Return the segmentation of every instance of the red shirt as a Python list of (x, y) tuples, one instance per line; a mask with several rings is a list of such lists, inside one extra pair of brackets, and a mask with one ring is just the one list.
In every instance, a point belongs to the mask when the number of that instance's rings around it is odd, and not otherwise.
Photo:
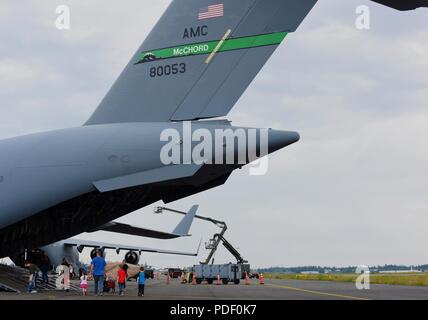
[(125, 283), (126, 281), (126, 273), (123, 269), (119, 269), (117, 273), (118, 279), (118, 283)]

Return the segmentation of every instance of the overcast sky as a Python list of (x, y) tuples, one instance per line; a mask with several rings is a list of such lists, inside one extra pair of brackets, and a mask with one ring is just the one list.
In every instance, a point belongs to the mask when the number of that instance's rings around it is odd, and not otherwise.
[[(320, 0), (296, 33), (286, 39), (229, 115), (235, 125), (263, 127), (299, 131), (302, 137), (300, 142), (271, 156), (269, 173), (264, 176), (250, 176), (247, 170), (235, 172), (225, 186), (172, 203), (170, 207), (186, 210), (196, 203), (200, 205), (200, 214), (225, 220), (230, 228), (225, 235), (255, 267), (270, 266), (375, 264), (396, 263), (411, 264), (428, 263), (428, 169), (428, 30), (427, 26), (428, 10), (403, 13), (363, 0)], [(85, 122), (170, 2), (166, 0), (81, 1), (49, 0), (2, 0), (0, 7), (0, 138), (81, 125)], [(201, 236), (206, 242), (218, 229), (205, 222), (194, 221), (191, 238), (165, 241), (103, 233), (79, 235), (79, 238), (188, 251), (195, 251)], [(120, 219), (120, 221), (170, 232), (181, 217), (172, 214), (154, 215), (152, 205)], [(207, 251), (203, 250), (198, 259), (147, 254), (140, 260), (156, 266), (191, 265), (205, 258)], [(71, 7), (71, 31), (62, 31), (55, 29), (56, 5), (67, 4)], [(355, 9), (362, 3), (371, 7), (371, 31), (355, 29)], [(223, 247), (216, 255), (216, 262), (234, 261)], [(120, 259), (115, 254), (109, 253), (109, 260)]]

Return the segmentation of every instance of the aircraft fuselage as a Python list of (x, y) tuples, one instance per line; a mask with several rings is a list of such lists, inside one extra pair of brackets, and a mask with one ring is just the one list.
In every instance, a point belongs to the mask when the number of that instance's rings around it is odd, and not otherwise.
[[(174, 129), (184, 135), (182, 123), (123, 123), (117, 124), (86, 126), (18, 137), (0, 141), (0, 244), (0, 256), (7, 256), (28, 248), (35, 248), (67, 238), (86, 231), (90, 231), (103, 224), (162, 199), (166, 202), (170, 199), (175, 200), (223, 184), (231, 172), (242, 164), (207, 165), (194, 176), (178, 178), (173, 173), (170, 180), (167, 175), (159, 178), (159, 182), (155, 181), (141, 185), (135, 183), (127, 187), (119, 187), (114, 190), (101, 191), (95, 186), (95, 182), (154, 170), (166, 167), (159, 156), (166, 142), (160, 140), (161, 133), (166, 129)], [(269, 153), (295, 142), (299, 139), (297, 133), (269, 130)], [(192, 124), (192, 131), (204, 128), (212, 133), (216, 130), (234, 128), (227, 124), (212, 122), (196, 122)], [(187, 164), (177, 164), (171, 170), (180, 170)], [(183, 141), (177, 141), (180, 149)]]

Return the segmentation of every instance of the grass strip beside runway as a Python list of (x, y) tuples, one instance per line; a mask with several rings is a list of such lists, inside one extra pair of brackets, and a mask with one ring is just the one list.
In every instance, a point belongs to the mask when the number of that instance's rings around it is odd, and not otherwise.
[[(428, 286), (428, 273), (399, 273), (395, 274), (370, 274), (370, 283), (373, 284), (400, 285), (415, 286)], [(276, 273), (266, 274), (265, 273), (265, 277), (268, 278), (272, 277), (272, 279), (285, 280), (313, 280), (322, 281), (345, 282), (355, 282), (358, 276), (357, 274), (298, 274)]]

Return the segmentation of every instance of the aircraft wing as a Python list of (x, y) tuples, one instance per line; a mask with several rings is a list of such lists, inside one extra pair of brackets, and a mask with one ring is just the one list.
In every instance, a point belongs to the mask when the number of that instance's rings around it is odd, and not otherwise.
[(189, 232), (196, 213), (198, 209), (198, 205), (196, 205), (191, 208), (177, 226), (171, 233), (165, 232), (142, 228), (131, 226), (131, 225), (114, 222), (107, 223), (94, 231), (105, 231), (124, 234), (139, 236), (144, 237), (162, 239), (172, 239), (181, 237), (186, 236), (190, 236)]
[(374, 2), (391, 7), (392, 8), (403, 11), (409, 10), (413, 10), (422, 7), (428, 7), (428, 0), (371, 0)]
[(132, 235), (136, 236), (152, 238), (161, 239), (174, 239), (182, 236), (183, 235), (178, 235), (171, 233), (142, 228), (136, 227), (130, 225), (114, 222), (110, 222), (100, 227), (95, 231), (105, 231), (124, 234)]
[(161, 122), (203, 119), (226, 116), (289, 32), (295, 31), (318, 0), (174, 0), (136, 53), (86, 124), (87, 125), (129, 122)]
[(196, 253), (189, 252), (185, 252), (168, 250), (152, 248), (133, 246), (117, 244), (106, 243), (102, 242), (90, 241), (75, 239), (71, 238), (63, 242), (65, 246), (77, 247), (77, 249), (80, 253), (86, 247), (92, 248), (107, 249), (113, 249), (118, 253), (123, 250), (128, 251), (133, 251), (141, 253), (142, 252), (147, 252), (163, 254), (179, 255), (188, 256), (197, 256), (199, 252), (200, 244)]

